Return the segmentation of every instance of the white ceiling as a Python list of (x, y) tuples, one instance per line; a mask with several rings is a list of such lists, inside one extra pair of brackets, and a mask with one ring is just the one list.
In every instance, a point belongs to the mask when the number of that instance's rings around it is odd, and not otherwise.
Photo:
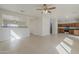
[[(35, 9), (41, 8), (42, 5), (40, 4), (0, 4), (0, 8), (8, 10), (17, 12), (23, 14), (34, 16), (38, 16), (42, 13), (41, 12)], [(56, 17), (73, 17), (77, 16), (75, 17), (79, 16), (79, 4), (56, 4), (54, 5), (50, 5), (52, 6), (56, 6), (56, 9), (54, 10), (52, 10), (52, 15), (56, 15)], [(24, 12), (19, 12), (22, 10), (24, 10)]]
[[(29, 15), (33, 15), (33, 16), (41, 13), (35, 9), (39, 8), (37, 7), (41, 7), (39, 5), (35, 4), (2, 4), (1, 6), (0, 4), (0, 8), (8, 10), (17, 12), (23, 14)], [(24, 12), (21, 12), (21, 10), (24, 10)]]

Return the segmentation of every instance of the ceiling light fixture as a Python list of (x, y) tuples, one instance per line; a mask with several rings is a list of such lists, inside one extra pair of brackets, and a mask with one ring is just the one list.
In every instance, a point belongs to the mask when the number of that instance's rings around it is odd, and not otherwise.
[(43, 14), (44, 13), (51, 13), (51, 10), (56, 9), (56, 7), (50, 7), (46, 4), (43, 4), (42, 8), (36, 10), (41, 10)]

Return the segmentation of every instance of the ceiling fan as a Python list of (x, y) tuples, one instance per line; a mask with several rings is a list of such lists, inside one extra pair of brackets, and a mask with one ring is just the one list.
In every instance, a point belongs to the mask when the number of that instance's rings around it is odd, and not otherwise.
[(46, 4), (44, 4), (43, 3), (42, 8), (36, 10), (41, 10), (42, 12), (43, 14), (43, 12), (48, 13), (53, 13), (50, 11), (57, 8), (55, 7), (50, 7)]

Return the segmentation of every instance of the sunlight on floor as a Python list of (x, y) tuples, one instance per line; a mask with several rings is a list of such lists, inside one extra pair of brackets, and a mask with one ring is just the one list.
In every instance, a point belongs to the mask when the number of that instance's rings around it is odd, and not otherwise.
[(63, 47), (59, 44), (56, 48), (59, 53), (62, 54), (68, 54)]
[(12, 29), (10, 32), (11, 36), (10, 37), (11, 44), (10, 45), (10, 50), (15, 50), (18, 45), (19, 45), (19, 41), (18, 40), (22, 38), (16, 34)]
[(20, 39), (22, 38), (16, 34), (13, 30), (10, 31), (11, 37), (10, 36), (11, 40)]
[(64, 40), (64, 41), (70, 45), (73, 45), (73, 40), (66, 37)]
[(63, 48), (69, 53), (71, 53), (71, 49), (68, 45), (63, 42), (60, 43)]
[[(71, 53), (71, 47), (69, 45), (71, 45), (72, 46), (73, 45), (73, 40), (67, 37), (64, 39), (64, 41), (61, 42), (56, 48), (58, 52), (61, 54), (70, 54)], [(67, 43), (69, 43), (67, 44)], [(70, 44), (68, 45), (68, 44)], [(66, 42), (66, 43), (65, 43)]]

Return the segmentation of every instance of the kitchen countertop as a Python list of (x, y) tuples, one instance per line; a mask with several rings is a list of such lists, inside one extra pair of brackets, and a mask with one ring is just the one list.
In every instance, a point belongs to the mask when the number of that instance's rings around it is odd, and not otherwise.
[(70, 27), (69, 30), (79, 30), (79, 27)]

